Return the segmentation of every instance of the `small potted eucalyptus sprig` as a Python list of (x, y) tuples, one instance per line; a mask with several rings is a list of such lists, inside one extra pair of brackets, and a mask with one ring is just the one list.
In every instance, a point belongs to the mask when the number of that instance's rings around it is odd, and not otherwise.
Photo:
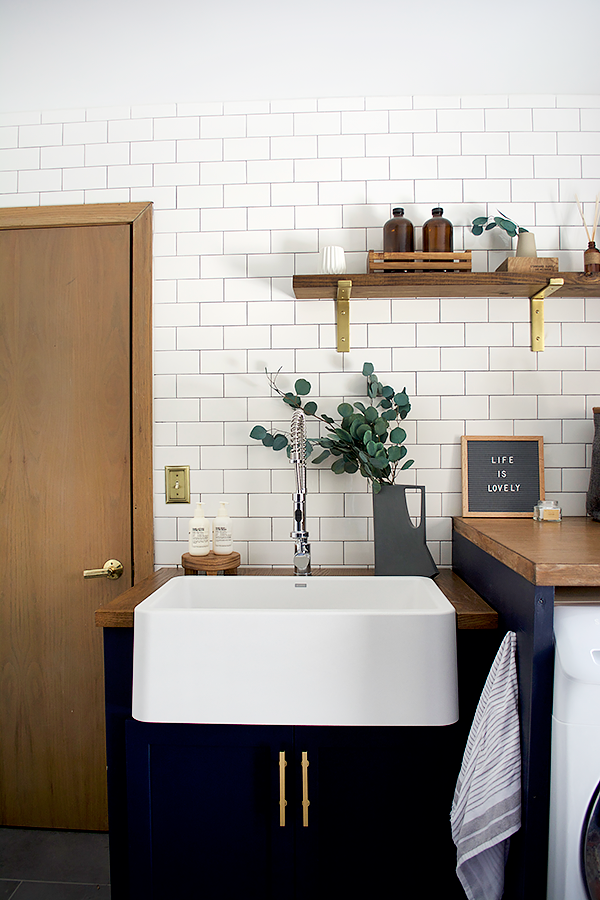
[(489, 231), (497, 227), (505, 231), (511, 239), (523, 233), (528, 233), (528, 229), (521, 227), (498, 210), (501, 216), (486, 216), (476, 217), (472, 222), (471, 232), (475, 235), (480, 235), (485, 231)]
[(516, 257), (537, 257), (535, 240), (535, 236), (526, 229), (507, 217), (499, 210), (500, 216), (486, 216), (476, 217), (472, 222), (471, 232), (475, 235), (480, 235), (485, 231), (489, 231), (497, 227), (504, 231), (511, 239), (511, 247), (512, 245), (512, 238), (517, 237)]
[[(359, 401), (352, 404), (342, 401), (336, 408), (341, 419), (338, 423), (329, 415), (318, 412), (317, 402), (305, 399), (311, 391), (311, 384), (304, 377), (296, 380), (293, 391), (284, 392), (277, 384), (277, 375), (266, 374), (271, 387), (290, 408), (302, 410), (309, 419), (314, 418), (325, 426), (326, 436), (307, 439), (307, 458), (311, 455), (315, 445), (323, 450), (312, 462), (317, 465), (332, 457), (331, 470), (336, 474), (359, 472), (370, 481), (375, 494), (380, 492), (383, 484), (394, 484), (399, 471), (408, 469), (415, 461), (405, 459), (407, 452), (404, 442), (407, 435), (400, 423), (410, 413), (411, 405), (405, 389), (400, 392), (380, 382), (371, 363), (365, 362), (361, 373), (365, 376), (368, 406)], [(289, 457), (290, 447), (290, 435), (279, 431), (272, 433), (261, 425), (255, 425), (249, 435), (277, 452), (286, 449)]]

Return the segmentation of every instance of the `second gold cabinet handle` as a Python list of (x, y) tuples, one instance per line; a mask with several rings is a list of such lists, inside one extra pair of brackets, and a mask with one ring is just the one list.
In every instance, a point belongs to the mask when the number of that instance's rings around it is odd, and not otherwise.
[(308, 827), (308, 808), (310, 804), (308, 797), (308, 768), (309, 764), (307, 751), (303, 751), (301, 764), (302, 768), (302, 792), (303, 800), (302, 798), (303, 818), (303, 827)]
[(285, 798), (285, 768), (287, 765), (285, 758), (285, 752), (283, 751), (279, 753), (279, 777), (280, 797), (279, 801), (280, 813), (280, 827), (285, 827), (285, 807), (287, 806), (287, 802)]

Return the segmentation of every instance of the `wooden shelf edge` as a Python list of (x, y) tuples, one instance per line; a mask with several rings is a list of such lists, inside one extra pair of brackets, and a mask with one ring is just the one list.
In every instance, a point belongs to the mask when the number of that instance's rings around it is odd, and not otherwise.
[(339, 278), (352, 281), (351, 298), (360, 299), (404, 298), (492, 298), (496, 297), (529, 298), (547, 286), (550, 277), (564, 279), (564, 285), (553, 295), (560, 298), (581, 297), (600, 297), (600, 275), (588, 275), (583, 272), (556, 272), (550, 276), (537, 273), (454, 273), (347, 274), (343, 276), (329, 275), (297, 275), (293, 277), (293, 288), (296, 299), (336, 299)]

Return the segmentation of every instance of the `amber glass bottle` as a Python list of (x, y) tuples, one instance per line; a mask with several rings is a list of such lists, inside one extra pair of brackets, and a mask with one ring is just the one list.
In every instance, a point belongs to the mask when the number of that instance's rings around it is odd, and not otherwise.
[(439, 207), (432, 209), (432, 218), (426, 221), (423, 227), (423, 252), (449, 252), (453, 251), (453, 227), (451, 222), (443, 217), (443, 209)]
[(383, 248), (385, 252), (412, 252), (414, 249), (414, 243), (413, 224), (404, 216), (404, 208), (393, 208), (393, 217), (384, 224), (384, 235)]
[(600, 252), (596, 247), (595, 241), (590, 241), (588, 244), (588, 248), (584, 253), (584, 272), (587, 274), (595, 274), (600, 273)]

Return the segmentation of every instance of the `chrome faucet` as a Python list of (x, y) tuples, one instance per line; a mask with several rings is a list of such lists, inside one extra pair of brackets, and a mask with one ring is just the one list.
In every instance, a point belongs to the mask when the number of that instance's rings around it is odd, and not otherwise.
[(306, 576), (311, 575), (311, 554), (308, 531), (306, 529), (306, 512), (305, 508), (306, 488), (306, 452), (305, 417), (302, 410), (295, 410), (292, 417), (291, 428), (291, 445), (290, 460), (295, 467), (296, 492), (292, 496), (293, 502), (294, 528), (290, 535), (295, 541), (294, 564), (294, 574)]

